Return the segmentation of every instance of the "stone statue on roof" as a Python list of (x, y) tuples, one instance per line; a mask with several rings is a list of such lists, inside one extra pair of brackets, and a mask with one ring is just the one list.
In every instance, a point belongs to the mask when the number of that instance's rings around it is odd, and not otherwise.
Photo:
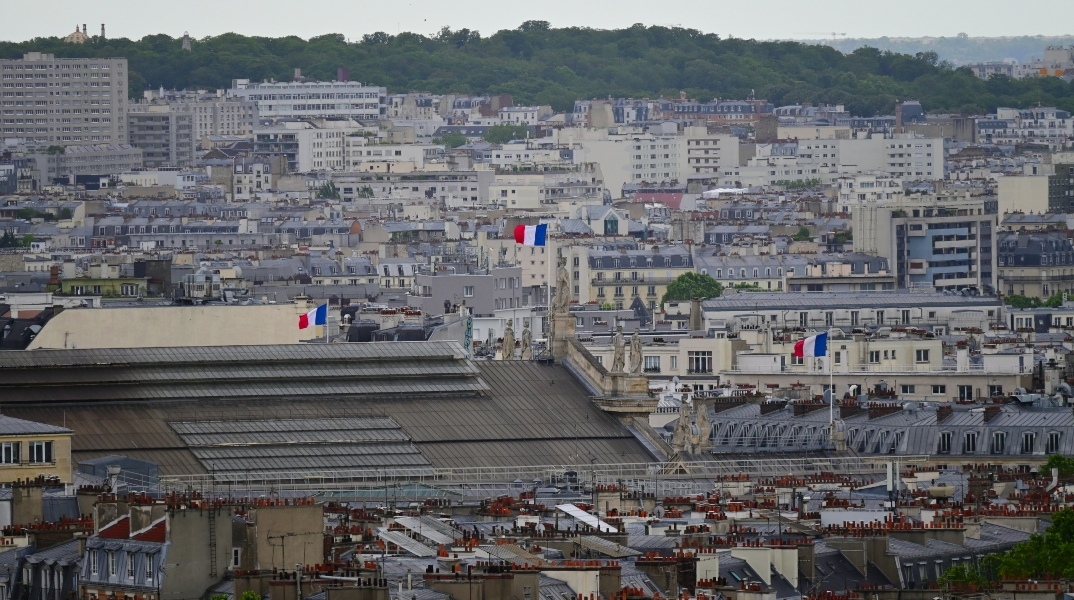
[(529, 327), (524, 327), (521, 338), (521, 345), (520, 360), (532, 360), (532, 334)]
[(638, 329), (635, 329), (630, 340), (630, 373), (633, 375), (641, 375), (642, 371), (642, 344)]
[(502, 352), (502, 360), (514, 360), (515, 340), (515, 335), (513, 329), (513, 319), (508, 319), (504, 330)]
[(611, 372), (616, 373), (620, 373), (624, 371), (625, 367), (625, 339), (622, 332), (622, 326), (618, 324), (613, 340), (613, 358)]
[(570, 275), (566, 267), (566, 259), (561, 257), (556, 274), (556, 293), (554, 301), (553, 310), (553, 314), (564, 314), (569, 312), (571, 297), (572, 296)]

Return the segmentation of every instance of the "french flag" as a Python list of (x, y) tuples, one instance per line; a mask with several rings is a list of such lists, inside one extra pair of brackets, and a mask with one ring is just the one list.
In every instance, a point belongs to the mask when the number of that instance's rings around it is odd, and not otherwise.
[(828, 336), (827, 332), (802, 339), (795, 343), (793, 351), (793, 355), (797, 357), (815, 357), (826, 356), (827, 340)]
[(517, 243), (529, 246), (545, 246), (546, 242), (547, 224), (533, 226), (519, 225), (514, 229), (514, 237)]
[(325, 325), (327, 321), (327, 304), (324, 304), (317, 307), (305, 314), (299, 316), (299, 329), (305, 329), (313, 325)]

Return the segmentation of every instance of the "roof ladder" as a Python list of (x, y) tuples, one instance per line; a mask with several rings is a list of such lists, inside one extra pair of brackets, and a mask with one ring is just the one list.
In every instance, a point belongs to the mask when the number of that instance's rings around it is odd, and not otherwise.
[(217, 574), (217, 546), (216, 523), (216, 508), (210, 508), (208, 516), (209, 530), (209, 544), (210, 566), (210, 577), (216, 578)]

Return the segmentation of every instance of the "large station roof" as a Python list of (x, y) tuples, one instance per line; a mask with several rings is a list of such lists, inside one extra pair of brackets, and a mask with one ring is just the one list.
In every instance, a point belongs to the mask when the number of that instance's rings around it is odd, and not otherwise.
[(59, 350), (0, 353), (0, 399), (6, 415), (74, 429), (73, 452), (75, 461), (117, 454), (156, 462), (165, 476), (227, 470), (352, 469), (394, 466), (446, 468), (630, 462), (646, 462), (652, 458), (619, 421), (595, 407), (581, 383), (565, 368), (526, 361), (472, 362), (455, 342), (387, 342), (373, 343), (120, 350)]

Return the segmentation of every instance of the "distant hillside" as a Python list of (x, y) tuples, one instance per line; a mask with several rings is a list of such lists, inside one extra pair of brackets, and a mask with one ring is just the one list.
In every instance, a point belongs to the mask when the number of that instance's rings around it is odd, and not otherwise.
[(850, 53), (862, 47), (870, 47), (882, 50), (908, 54), (916, 54), (920, 52), (936, 52), (942, 60), (947, 60), (957, 65), (979, 62), (996, 61), (1014, 59), (1021, 63), (1028, 62), (1035, 58), (1040, 58), (1046, 46), (1074, 46), (1074, 35), (1054, 37), (1040, 36), (993, 37), (972, 37), (960, 35), (955, 37), (896, 38), (889, 37), (873, 38), (851, 38), (819, 40), (802, 40), (807, 43), (830, 46), (845, 53)]
[(130, 59), (130, 96), (139, 97), (146, 88), (226, 88), (236, 78), (289, 80), (297, 67), (304, 75), (325, 80), (335, 77), (337, 67), (346, 67), (355, 80), (386, 86), (392, 92), (412, 91), (513, 94), (516, 104), (549, 104), (559, 111), (570, 110), (575, 99), (613, 96), (678, 97), (680, 90), (701, 101), (713, 98), (744, 98), (753, 93), (778, 105), (809, 102), (844, 104), (854, 115), (892, 114), (897, 99), (919, 99), (929, 111), (985, 113), (1000, 105), (1024, 107), (1041, 103), (1074, 111), (1074, 87), (1057, 79), (979, 81), (969, 71), (944, 68), (937, 53), (908, 55), (863, 48), (846, 55), (829, 47), (799, 43), (728, 39), (691, 29), (635, 26), (617, 31), (576, 28), (552, 29), (545, 21), (530, 21), (513, 30), (501, 30), (485, 38), (476, 31), (443, 29), (437, 36), (375, 33), (349, 43), (340, 33), (304, 40), (297, 37), (267, 38), (226, 34), (194, 41), (192, 51), (181, 50), (181, 40), (156, 34), (138, 40), (93, 38), (83, 45), (69, 44), (58, 38), (40, 38), (21, 43), (0, 43), (0, 57), (14, 58), (28, 51), (50, 52), (62, 57), (118, 56)]

